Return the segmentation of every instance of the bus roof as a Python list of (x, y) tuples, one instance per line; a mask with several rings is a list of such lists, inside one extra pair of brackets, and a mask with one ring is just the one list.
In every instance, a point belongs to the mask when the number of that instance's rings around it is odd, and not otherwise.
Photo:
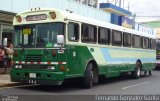
[[(70, 20), (78, 22), (80, 22), (93, 25), (100, 26), (102, 27), (111, 29), (120, 31), (128, 33), (132, 33), (133, 34), (142, 36), (147, 37), (154, 38), (155, 40), (156, 36), (157, 35), (153, 34), (155, 35), (147, 33), (138, 31), (133, 29), (126, 28), (121, 26), (116, 25), (106, 22), (91, 18), (79, 15), (71, 12), (58, 10), (58, 9), (49, 8), (45, 8), (41, 9), (39, 7), (36, 11), (36, 9), (27, 10), (23, 12), (17, 14), (16, 16), (20, 16), (19, 15), (23, 17), (21, 18), (25, 18), (28, 15), (42, 14), (46, 13), (44, 14), (49, 14), (49, 12), (56, 12), (56, 14), (61, 18), (57, 21), (60, 21), (65, 22), (66, 20)], [(22, 24), (16, 23), (16, 19), (14, 16), (13, 25), (31, 24), (36, 23), (42, 23), (53, 22), (53, 20), (49, 19), (51, 20), (41, 21), (25, 22), (23, 23), (24, 22), (20, 23)]]

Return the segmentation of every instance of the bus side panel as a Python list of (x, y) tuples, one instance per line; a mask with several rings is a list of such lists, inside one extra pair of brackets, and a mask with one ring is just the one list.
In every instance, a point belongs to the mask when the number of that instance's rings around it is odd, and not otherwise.
[(155, 63), (143, 63), (142, 66), (143, 64), (142, 69), (144, 71), (153, 70), (155, 67)]
[(134, 71), (135, 69), (135, 65), (137, 60), (140, 59), (142, 63), (142, 70), (150, 70), (154, 68), (154, 64), (151, 63), (153, 63), (155, 59), (155, 55), (154, 51), (138, 50), (134, 49), (122, 48), (115, 48), (109, 47), (103, 48), (96, 46), (74, 46), (70, 45), (69, 47), (68, 45), (67, 63), (67, 78), (72, 77), (83, 77), (84, 75), (87, 63), (92, 59), (95, 60), (98, 66), (99, 71), (99, 75), (104, 75), (108, 77), (112, 77), (119, 76), (121, 73), (126, 72)]
[[(90, 53), (92, 54), (92, 55), (96, 61), (99, 67), (100, 67), (99, 70), (101, 72), (98, 74), (103, 74), (105, 73), (107, 77), (111, 77), (118, 76), (120, 73), (134, 71), (135, 69), (135, 65), (138, 59), (139, 60), (142, 62), (142, 70), (150, 70), (154, 68), (155, 57), (155, 53), (154, 51), (140, 50), (136, 49), (122, 48), (105, 47), (99, 48), (101, 47), (88, 47), (89, 51), (91, 49), (95, 51)], [(101, 67), (105, 67), (103, 68), (101, 68)]]

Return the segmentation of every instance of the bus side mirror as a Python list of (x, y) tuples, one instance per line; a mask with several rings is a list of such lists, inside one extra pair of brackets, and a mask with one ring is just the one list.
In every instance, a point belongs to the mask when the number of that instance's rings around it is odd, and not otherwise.
[(57, 35), (57, 44), (62, 44), (60, 45), (64, 44), (64, 35)]
[(4, 38), (3, 41), (3, 46), (7, 46), (7, 38)]

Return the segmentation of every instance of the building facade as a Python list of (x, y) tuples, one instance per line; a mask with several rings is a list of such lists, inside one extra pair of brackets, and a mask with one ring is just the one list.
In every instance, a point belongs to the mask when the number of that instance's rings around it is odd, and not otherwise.
[(17, 13), (8, 12), (0, 10), (0, 45), (4, 44), (3, 43), (3, 39), (5, 38), (9, 39), (8, 40), (7, 39), (8, 43), (12, 42), (13, 30), (12, 21), (13, 23), (13, 16)]
[(158, 40), (159, 38), (160, 40), (160, 21), (153, 21), (149, 22), (145, 22), (144, 24), (145, 24), (154, 28), (155, 28)]

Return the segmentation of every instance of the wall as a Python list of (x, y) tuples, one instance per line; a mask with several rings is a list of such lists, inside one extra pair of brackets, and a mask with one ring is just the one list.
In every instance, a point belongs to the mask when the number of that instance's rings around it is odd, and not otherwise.
[(145, 32), (151, 35), (156, 36), (156, 32), (155, 28), (150, 27), (146, 25), (138, 23), (135, 23), (135, 29), (142, 32)]
[(155, 29), (157, 33), (157, 38), (160, 38), (160, 21), (159, 20), (157, 21), (145, 22), (143, 23), (145, 24), (154, 28), (155, 28)]

